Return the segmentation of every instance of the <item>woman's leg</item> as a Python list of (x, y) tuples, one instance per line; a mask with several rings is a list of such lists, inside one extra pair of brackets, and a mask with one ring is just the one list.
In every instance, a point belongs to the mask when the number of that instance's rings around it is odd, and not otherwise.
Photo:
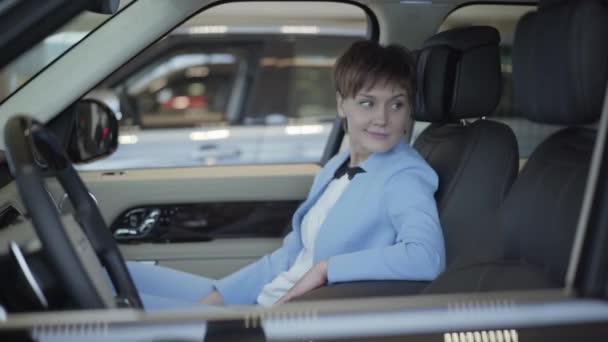
[(213, 291), (212, 279), (160, 266), (128, 261), (127, 266), (133, 280), (137, 289), (142, 296), (142, 301), (145, 294), (150, 298), (164, 298), (168, 300), (177, 300), (174, 302), (193, 303), (197, 303)]

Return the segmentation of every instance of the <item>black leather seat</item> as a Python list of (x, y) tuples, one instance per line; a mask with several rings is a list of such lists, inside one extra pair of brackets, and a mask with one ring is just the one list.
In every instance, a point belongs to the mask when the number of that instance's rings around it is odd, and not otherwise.
[(501, 256), (490, 261), (450, 268), (426, 289), (426, 293), (441, 293), (563, 287), (580, 210), (596, 132), (578, 125), (594, 123), (599, 119), (608, 76), (608, 2), (600, 0), (576, 1), (542, 1), (537, 12), (527, 14), (521, 19), (516, 32), (513, 53), (515, 103), (526, 118), (537, 122), (567, 125), (571, 126), (550, 136), (536, 148), (510, 190), (494, 222), (503, 235)]
[[(448, 266), (457, 262), (483, 258), (494, 251), (496, 231), (487, 226), (486, 219), (495, 215), (517, 174), (519, 158), (516, 138), (513, 132), (507, 125), (481, 118), (492, 113), (501, 98), (501, 76), (499, 48), (499, 32), (491, 27), (478, 26), (448, 30), (433, 36), (425, 42), (418, 56), (418, 94), (415, 115), (416, 120), (432, 123), (418, 136), (414, 146), (439, 175), (439, 186), (436, 196), (445, 241)], [(479, 249), (480, 245), (489, 247), (483, 251)]]

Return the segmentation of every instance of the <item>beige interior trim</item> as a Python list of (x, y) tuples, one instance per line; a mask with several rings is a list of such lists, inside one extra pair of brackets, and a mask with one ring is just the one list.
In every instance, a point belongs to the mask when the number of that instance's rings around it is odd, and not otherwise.
[[(313, 164), (293, 164), (289, 165), (227, 166), (213, 167), (150, 169), (106, 172), (90, 171), (80, 173), (81, 177), (90, 191), (98, 201), (99, 206), (106, 223), (110, 223), (122, 212), (134, 206), (143, 205), (217, 202), (243, 200), (291, 200), (304, 199), (320, 166)], [(65, 193), (57, 182), (50, 182), (49, 187), (54, 198), (61, 199)]]

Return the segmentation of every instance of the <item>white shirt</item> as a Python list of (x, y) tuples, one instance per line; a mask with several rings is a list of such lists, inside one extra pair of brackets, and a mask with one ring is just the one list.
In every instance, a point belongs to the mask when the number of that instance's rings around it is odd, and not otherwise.
[(257, 302), (261, 305), (266, 307), (272, 305), (294, 286), (297, 281), (313, 266), (314, 244), (319, 230), (327, 215), (345, 189), (349, 182), (348, 176), (345, 173), (341, 178), (332, 180), (328, 185), (324, 192), (303, 218), (301, 226), (301, 236), (303, 247), (290, 269), (281, 273), (277, 276), (269, 283), (265, 285), (257, 298)]

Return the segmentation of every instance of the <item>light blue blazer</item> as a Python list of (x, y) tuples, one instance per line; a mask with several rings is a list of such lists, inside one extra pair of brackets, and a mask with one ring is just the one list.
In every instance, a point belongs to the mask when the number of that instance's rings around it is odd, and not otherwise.
[[(355, 176), (329, 212), (318, 233), (314, 246), (314, 263), (328, 259), (328, 284), (368, 280), (432, 280), (442, 272), (445, 266), (445, 248), (434, 196), (438, 182), (436, 173), (403, 138), (395, 147), (384, 153), (374, 153), (360, 165), (366, 172)], [(307, 198), (293, 214), (293, 230), (284, 238), (282, 246), (272, 253), (264, 256), (257, 261), (226, 277), (214, 282), (215, 289), (222, 295), (225, 304), (254, 304), (264, 285), (270, 282), (280, 273), (289, 269), (302, 249), (301, 234), (301, 223), (304, 216), (315, 203), (332, 179), (336, 170), (350, 156), (349, 151), (337, 155), (329, 161), (316, 177)]]

